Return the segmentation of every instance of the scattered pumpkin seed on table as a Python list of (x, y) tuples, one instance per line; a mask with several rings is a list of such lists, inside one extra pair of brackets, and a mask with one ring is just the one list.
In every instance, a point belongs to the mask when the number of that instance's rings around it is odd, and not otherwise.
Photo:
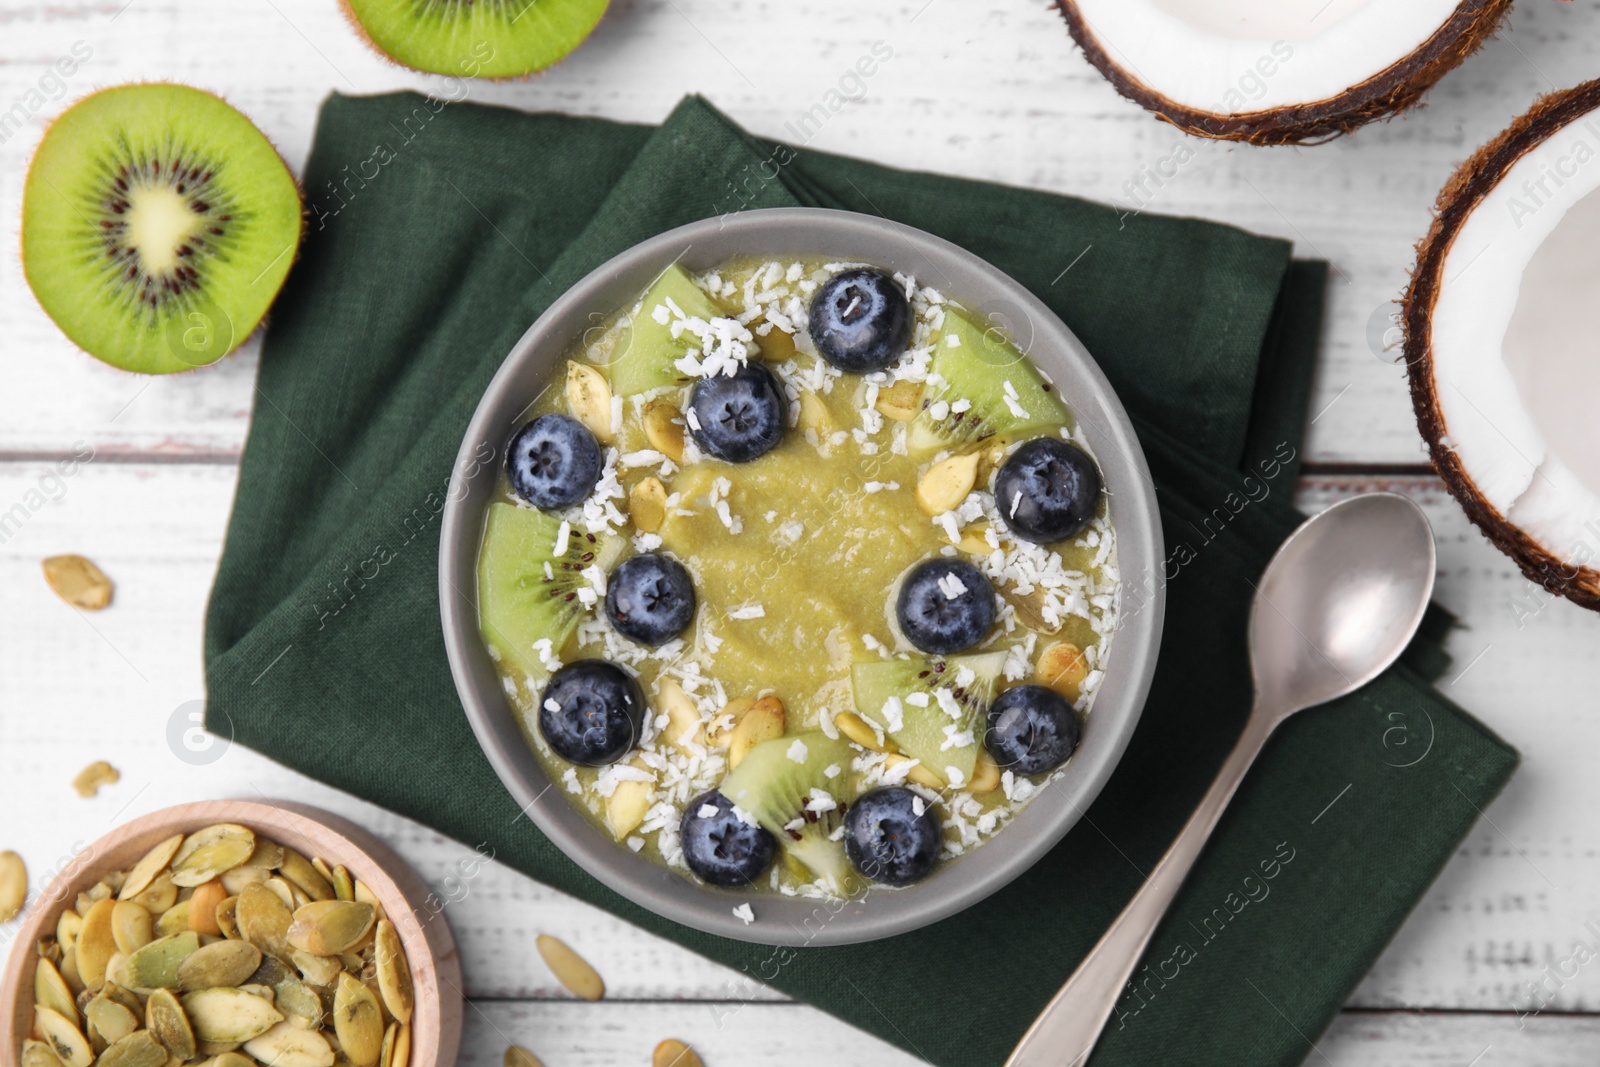
[(503, 1058), (503, 1067), (543, 1067), (542, 1062), (527, 1049), (514, 1045), (507, 1048)]
[(667, 1039), (658, 1044), (653, 1053), (652, 1067), (703, 1067), (703, 1062), (693, 1049), (678, 1039)]
[[(222, 823), (157, 843), (126, 872), (112, 872), (81, 893), (38, 945), (34, 984), (34, 1028), (22, 1048), (21, 1067), (162, 1067), (201, 1060), (209, 1067), (409, 1067), (413, 986), (404, 947), (370, 890), (345, 870), (260, 837), (243, 825)], [(0, 853), (0, 919), (15, 913), (26, 900), (27, 872), (15, 853)]]
[(120, 772), (108, 762), (101, 760), (87, 765), (72, 781), (72, 786), (81, 798), (91, 798), (96, 796), (100, 787), (117, 783), (120, 779)]
[(605, 988), (603, 980), (592, 966), (561, 940), (546, 934), (540, 934), (535, 942), (538, 951), (554, 975), (567, 990), (576, 996), (589, 1001), (597, 1001), (603, 997)]
[(113, 590), (112, 582), (97, 565), (83, 556), (75, 554), (64, 554), (44, 559), (41, 564), (46, 581), (63, 600), (75, 607), (85, 610), (99, 610), (109, 606)]

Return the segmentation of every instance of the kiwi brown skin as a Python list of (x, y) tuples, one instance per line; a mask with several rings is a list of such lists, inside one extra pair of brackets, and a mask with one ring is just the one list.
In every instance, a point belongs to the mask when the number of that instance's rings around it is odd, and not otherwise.
[[(290, 263), (286, 278), (298, 262), (308, 230), (309, 210), (303, 185), (277, 145), (260, 127), (255, 129), (272, 150), (274, 156), (294, 186), (299, 203), (299, 224), (297, 237), (289, 253)], [(117, 87), (132, 86), (175, 87), (195, 89), (234, 107), (226, 95), (219, 91), (164, 79), (150, 79), (122, 83)], [(44, 124), (41, 135), (24, 177), (24, 187), (37, 161), (38, 150), (58, 118), (84, 99), (102, 90), (95, 89), (70, 101)], [(229, 353), (236, 352), (270, 325), (271, 311), (269, 307), (249, 333), (237, 338)], [(27, 214), (23, 211), (17, 239), (18, 262), (24, 262), (25, 256)], [(182, 375), (202, 371), (222, 361), (226, 354), (211, 362), (203, 363), (164, 373), (172, 375)], [(98, 362), (114, 371), (140, 377), (145, 373), (96, 358)], [(50, 316), (30, 286), (29, 291), (40, 310)], [(244, 114), (243, 109), (234, 108)]]
[(1053, 0), (1085, 58), (1125, 97), (1141, 105), (1164, 121), (1196, 136), (1261, 145), (1314, 144), (1346, 134), (1379, 118), (1391, 117), (1416, 105), (1427, 90), (1495, 34), (1511, 8), (1512, 0), (1462, 0), (1453, 15), (1426, 42), (1390, 67), (1332, 97), (1300, 105), (1246, 113), (1224, 114), (1187, 107), (1143, 84), (1111, 60), (1086, 23), (1075, 0)]
[(1435, 471), (1474, 524), (1498, 548), (1515, 561), (1525, 578), (1590, 610), (1600, 610), (1600, 571), (1562, 561), (1516, 526), (1483, 496), (1454, 451), (1447, 446), (1447, 429), (1438, 398), (1431, 341), (1431, 321), (1441, 291), (1445, 261), (1457, 235), (1479, 205), (1522, 157), (1572, 122), (1600, 107), (1600, 78), (1566, 91), (1548, 94), (1458, 168), (1439, 194), (1430, 230), (1417, 247), (1417, 262), (1402, 302), (1403, 347), (1413, 407), (1421, 433), (1427, 444)]

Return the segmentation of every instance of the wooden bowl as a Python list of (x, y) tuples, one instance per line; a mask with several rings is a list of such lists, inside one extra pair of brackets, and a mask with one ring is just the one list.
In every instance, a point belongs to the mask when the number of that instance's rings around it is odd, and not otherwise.
[(350, 822), (316, 808), (287, 801), (224, 800), (199, 802), (172, 807), (137, 818), (82, 849), (29, 905), (12, 947), (0, 991), (0, 1005), (9, 1013), (8, 1040), (0, 1051), (0, 1064), (16, 1067), (33, 1023), (35, 945), (41, 936), (53, 935), (61, 913), (106, 874), (128, 869), (156, 844), (178, 832), (189, 833), (222, 821), (242, 824), (311, 858), (320, 857), (331, 865), (342, 864), (374, 892), (398, 935), (410, 965), (414, 994), (410, 1067), (452, 1067), (457, 1058), (464, 1005), (461, 970), (453, 936), (441, 912), (422, 906), (432, 893), (419, 876), (382, 841)]

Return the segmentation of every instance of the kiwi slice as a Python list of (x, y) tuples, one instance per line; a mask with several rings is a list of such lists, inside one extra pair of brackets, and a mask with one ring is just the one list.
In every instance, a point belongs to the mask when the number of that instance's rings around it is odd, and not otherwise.
[(674, 263), (660, 275), (642, 298), (639, 312), (630, 325), (627, 344), (608, 370), (613, 391), (619, 395), (631, 395), (662, 387), (683, 384), (688, 379), (673, 365), (698, 343), (696, 336), (685, 331), (673, 337), (672, 326), (675, 316), (668, 316), (665, 323), (658, 321), (655, 309), (666, 307), (669, 299), (687, 316), (709, 320), (723, 315), (723, 311), (693, 280), (683, 268)]
[(587, 38), (606, 10), (608, 0), (344, 0), (348, 12), (371, 45), (400, 64), (426, 72), (455, 76), (501, 78), (522, 76), (558, 63)]
[(292, 266), (302, 230), (301, 202), (295, 181), (270, 143), (244, 115), (213, 95), (178, 84), (137, 84), (99, 91), (72, 106), (48, 128), (29, 169), (23, 197), (22, 247), (25, 276), (43, 308), (70, 339), (88, 353), (116, 367), (146, 373), (171, 373), (214, 362), (242, 343), (262, 320)]
[[(916, 760), (948, 784), (952, 782), (951, 768), (958, 772), (960, 783), (971, 782), (982, 737), (983, 718), (995, 694), (1008, 655), (1002, 651), (944, 658), (880, 660), (855, 664), (852, 669), (853, 696), (858, 713), (883, 730), (903, 754)], [(950, 739), (970, 733), (970, 740), (945, 748)], [(892, 699), (899, 718), (884, 710)], [(937, 694), (941, 689), (948, 695), (942, 700)]]
[(946, 306), (943, 323), (934, 340), (934, 353), (930, 366), (930, 381), (940, 381), (924, 391), (921, 409), (913, 421), (908, 438), (908, 447), (917, 452), (960, 447), (998, 433), (1014, 434), (1067, 424), (1067, 412), (1053, 389), (1026, 356), (994, 329), (982, 326), (966, 313)]
[[(856, 798), (856, 780), (850, 764), (855, 754), (848, 742), (815, 731), (766, 741), (751, 748), (719, 787), (721, 792), (776, 837), (783, 849), (787, 861), (800, 865), (812, 877), (828, 878), (841, 893), (850, 890), (855, 874), (842, 842), (828, 839), (842, 822), (845, 810)], [(805, 805), (815, 787), (832, 797), (837, 807), (827, 812), (814, 812)]]
[(580, 573), (593, 564), (608, 572), (625, 547), (623, 538), (570, 529), (564, 551), (556, 553), (562, 519), (556, 516), (506, 503), (491, 504), (478, 565), (479, 628), (486, 641), (501, 655), (535, 678), (548, 674), (533, 644), (548, 637), (553, 652), (560, 654), (585, 610), (576, 590), (590, 583)]

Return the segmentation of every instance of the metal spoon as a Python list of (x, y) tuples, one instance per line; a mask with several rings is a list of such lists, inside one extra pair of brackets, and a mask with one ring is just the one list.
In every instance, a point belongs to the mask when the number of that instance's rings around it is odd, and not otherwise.
[(1435, 577), (1436, 554), (1431, 529), (1420, 508), (1406, 497), (1376, 492), (1343, 500), (1301, 525), (1276, 552), (1257, 586), (1249, 623), (1249, 649), (1255, 684), (1255, 704), (1240, 738), (1191, 818), (1138, 892), (1022, 1038), (1005, 1067), (1071, 1067), (1087, 1059), (1157, 927), (1238, 786), (1274, 729), (1295, 712), (1344, 696), (1365, 685), (1395, 662), (1414, 634), (1427, 607)]

